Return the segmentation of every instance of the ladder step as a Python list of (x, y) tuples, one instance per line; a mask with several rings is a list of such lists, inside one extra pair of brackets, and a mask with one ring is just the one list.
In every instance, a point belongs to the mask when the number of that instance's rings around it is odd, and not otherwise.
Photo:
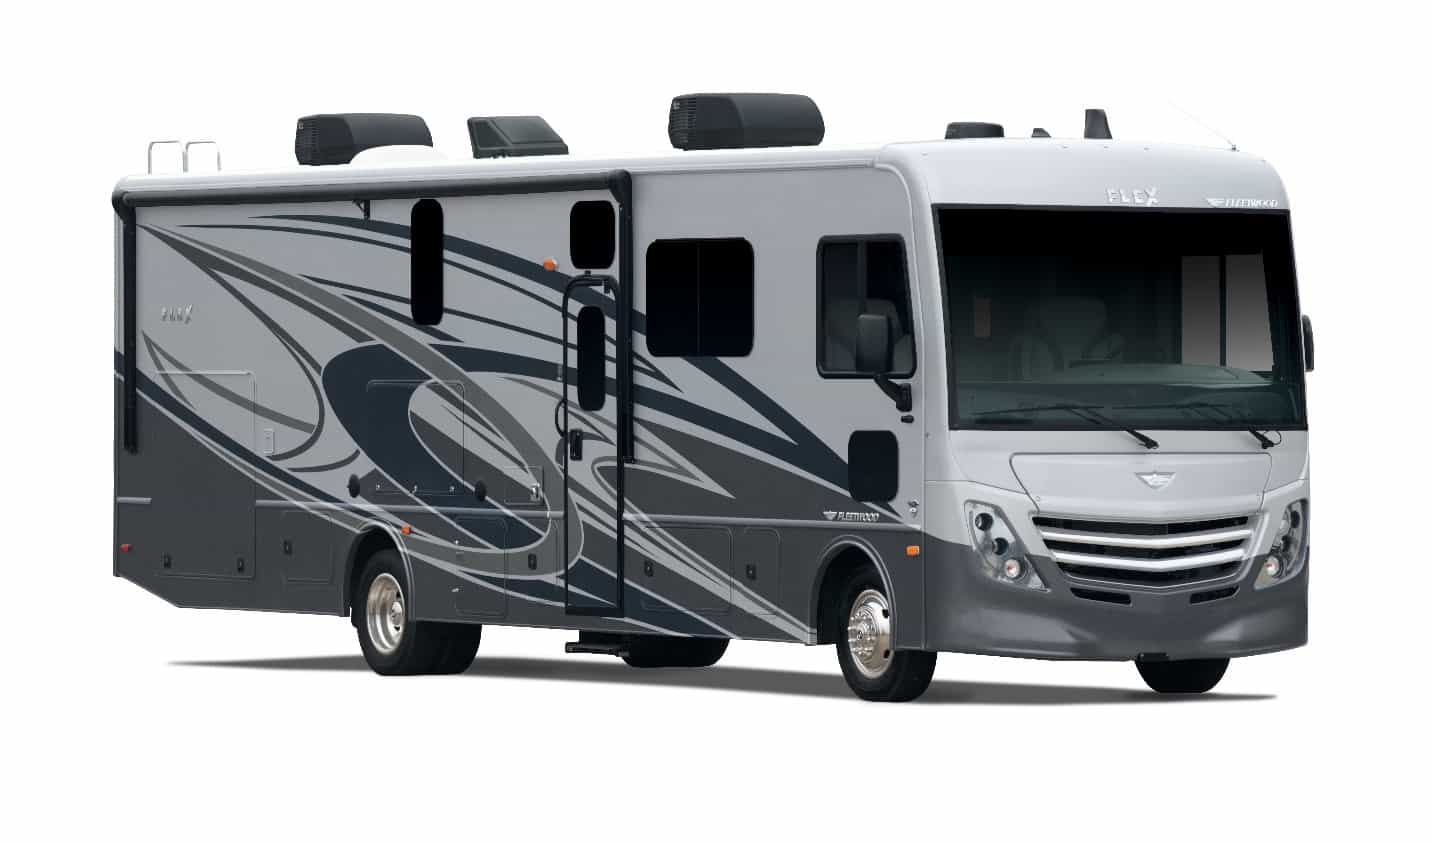
[(569, 654), (576, 653), (594, 654), (624, 657), (628, 655), (630, 649), (624, 642), (590, 642), (579, 641), (565, 643), (565, 652)]

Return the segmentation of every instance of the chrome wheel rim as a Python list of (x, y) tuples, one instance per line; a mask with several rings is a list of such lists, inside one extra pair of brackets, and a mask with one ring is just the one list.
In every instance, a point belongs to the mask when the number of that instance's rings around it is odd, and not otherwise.
[(405, 604), (401, 588), (397, 580), (391, 574), (381, 573), (373, 580), (368, 591), (366, 606), (366, 621), (369, 637), (373, 645), (380, 653), (387, 655), (396, 651), (401, 642), (406, 620)]
[(847, 644), (856, 669), (864, 676), (871, 679), (879, 678), (888, 668), (893, 656), (889, 605), (884, 595), (875, 589), (866, 589), (858, 595), (852, 605), (847, 625)]

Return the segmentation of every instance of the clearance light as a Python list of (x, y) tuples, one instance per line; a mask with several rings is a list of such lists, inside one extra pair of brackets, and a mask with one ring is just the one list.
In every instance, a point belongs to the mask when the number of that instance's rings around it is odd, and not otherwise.
[(401, 533), (405, 536), (410, 536), (412, 533), (412, 527), (408, 524), (404, 524), (401, 528)]
[(905, 550), (906, 556), (911, 558), (920, 556), (921, 548), (919, 545), (908, 545)]
[(1047, 588), (1029, 560), (1026, 550), (1001, 510), (993, 505), (977, 502), (967, 502), (966, 509), (972, 545), (982, 563), (980, 570), (989, 578), (1007, 585), (1047, 592)]
[(119, 551), (122, 553), (130, 553), (132, 546), (128, 543), (124, 543), (119, 546)]
[(547, 258), (542, 263), (543, 268), (549, 271), (553, 271), (557, 269), (558, 265), (555, 259), (551, 258)]

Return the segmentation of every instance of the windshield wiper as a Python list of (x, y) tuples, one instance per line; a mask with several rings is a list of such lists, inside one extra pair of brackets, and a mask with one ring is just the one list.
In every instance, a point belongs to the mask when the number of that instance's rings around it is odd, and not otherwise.
[[(1120, 409), (1187, 409), (1202, 412), (1205, 418), (1212, 418), (1230, 422), (1235, 424), (1241, 421), (1230, 405), (1196, 401), (1190, 402), (1117, 406)], [(1280, 440), (1273, 440), (1265, 435), (1260, 429), (1249, 427), (1244, 429), (1258, 441), (1262, 449), (1269, 449), (1279, 444)]]
[(1065, 411), (1095, 424), (1108, 426), (1123, 431), (1136, 439), (1141, 445), (1150, 450), (1158, 449), (1160, 445), (1155, 439), (1131, 427), (1121, 425), (1101, 412), (1102, 407), (1098, 405), (1066, 403), (1027, 407), (1015, 407), (977, 413), (976, 417), (1005, 415), (1046, 411)]
[(1281, 439), (1275, 441), (1266, 436), (1263, 432), (1255, 428), (1249, 428), (1247, 432), (1257, 439), (1262, 449), (1269, 449), (1279, 444)]

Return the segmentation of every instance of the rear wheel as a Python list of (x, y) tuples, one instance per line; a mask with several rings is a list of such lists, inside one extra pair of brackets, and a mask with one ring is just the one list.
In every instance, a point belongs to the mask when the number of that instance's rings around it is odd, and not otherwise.
[(890, 603), (879, 578), (871, 569), (854, 575), (846, 587), (840, 604), (846, 623), (844, 632), (836, 641), (839, 662), (847, 684), (857, 696), (870, 701), (900, 702), (912, 700), (923, 694), (931, 682), (937, 656), (935, 652), (895, 649), (892, 640), (893, 618)]
[(1216, 686), (1223, 676), (1229, 664), (1229, 658), (1165, 661), (1137, 661), (1136, 666), (1145, 683), (1155, 692), (1171, 694), (1198, 694), (1207, 692)]
[(470, 666), (480, 643), (481, 626), (415, 621), (409, 618), (405, 575), (398, 552), (388, 549), (373, 554), (369, 559), (359, 580), (353, 607), (353, 619), (366, 662), (379, 675), (441, 674), (460, 673)]
[(634, 635), (628, 641), (624, 660), (629, 666), (644, 668), (669, 667), (708, 667), (715, 664), (724, 655), (730, 640), (721, 638), (694, 638), (647, 635)]

